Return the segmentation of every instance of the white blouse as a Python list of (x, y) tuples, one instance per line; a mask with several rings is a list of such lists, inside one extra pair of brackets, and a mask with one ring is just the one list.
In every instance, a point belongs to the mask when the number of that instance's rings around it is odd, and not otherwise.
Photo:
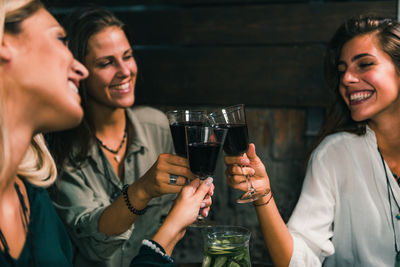
[[(288, 223), (288, 227), (294, 240), (294, 250), (289, 266), (358, 266), (367, 267), (394, 266), (395, 258), (395, 241), (388, 195), (388, 190), (384, 168), (377, 147), (377, 142), (374, 132), (367, 126), (367, 133), (362, 136), (342, 132), (328, 136), (317, 148), (311, 156), (299, 201)], [(395, 218), (400, 211), (391, 195), (392, 211), (398, 249), (400, 249), (400, 221)], [(400, 189), (386, 164), (390, 184), (398, 204), (400, 204)]]

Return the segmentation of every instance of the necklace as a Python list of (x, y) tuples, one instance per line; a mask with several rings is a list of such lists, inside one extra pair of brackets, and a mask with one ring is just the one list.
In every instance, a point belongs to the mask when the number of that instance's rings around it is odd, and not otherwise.
[(114, 150), (105, 145), (96, 135), (96, 139), (98, 143), (99, 143), (101, 147), (102, 147), (108, 151), (113, 154), (115, 154), (114, 158), (119, 164), (121, 160), (121, 158), (119, 154), (118, 154), (121, 149), (123, 146), (127, 138), (127, 121), (126, 123), (123, 137), (119, 146), (116, 150)]
[(394, 196), (394, 194), (388, 178), (386, 167), (383, 157), (378, 147), (378, 151), (380, 155), (385, 173), (387, 186), (388, 197), (390, 208), (390, 213), (391, 217), (392, 227), (394, 234), (395, 252), (396, 250), (395, 263), (395, 267), (400, 267), (400, 252), (397, 245), (396, 231), (395, 230), (393, 214), (392, 209), (391, 198), (393, 198), (399, 211), (399, 212), (396, 216), (397, 220), (399, 220), (400, 218), (400, 207), (397, 202)]

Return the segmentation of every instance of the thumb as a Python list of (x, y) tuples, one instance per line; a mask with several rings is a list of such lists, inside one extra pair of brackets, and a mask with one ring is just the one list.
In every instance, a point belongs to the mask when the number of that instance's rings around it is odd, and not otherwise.
[(203, 181), (200, 185), (195, 193), (195, 197), (200, 201), (204, 199), (204, 198), (207, 194), (208, 193), (213, 181), (213, 178), (209, 177)]
[(257, 159), (258, 158), (256, 153), (255, 146), (252, 142), (250, 145), (249, 143), (249, 147), (246, 153), (246, 154), (250, 161), (253, 161)]

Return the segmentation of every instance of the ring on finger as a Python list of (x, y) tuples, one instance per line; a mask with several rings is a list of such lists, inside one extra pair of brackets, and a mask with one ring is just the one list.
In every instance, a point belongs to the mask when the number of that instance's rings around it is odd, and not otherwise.
[(177, 180), (178, 176), (173, 174), (170, 174), (169, 177), (169, 184), (173, 184), (175, 185), (177, 184)]

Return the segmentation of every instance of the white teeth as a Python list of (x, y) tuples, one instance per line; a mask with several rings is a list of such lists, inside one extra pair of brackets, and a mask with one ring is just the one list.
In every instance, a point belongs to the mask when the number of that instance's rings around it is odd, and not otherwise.
[(74, 92), (79, 93), (78, 89), (75, 84), (76, 83), (74, 83), (71, 81), (68, 82), (70, 88), (74, 91)]
[(369, 98), (372, 94), (372, 92), (358, 92), (360, 93), (355, 93), (350, 95), (350, 101), (357, 101)]
[(112, 89), (117, 90), (125, 90), (129, 88), (130, 84), (129, 82), (127, 83), (126, 83), (119, 85), (112, 86)]

